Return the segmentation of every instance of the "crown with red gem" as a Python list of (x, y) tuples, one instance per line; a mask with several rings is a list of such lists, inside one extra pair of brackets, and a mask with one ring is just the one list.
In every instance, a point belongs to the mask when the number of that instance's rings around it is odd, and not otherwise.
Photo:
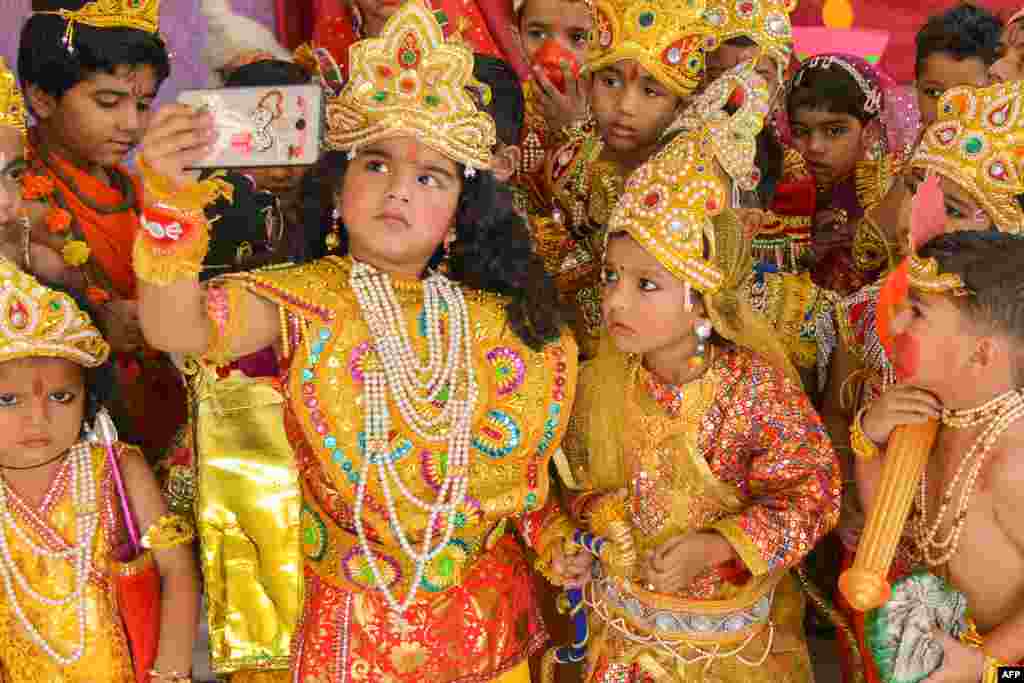
[[(770, 106), (771, 97), (765, 80), (754, 71), (751, 62), (735, 65), (704, 90), (670, 128), (669, 132), (677, 128), (691, 130), (705, 129), (704, 141), (713, 156), (738, 186), (747, 191), (756, 190), (762, 175), (756, 163), (757, 137), (763, 128)], [(726, 106), (735, 106), (731, 111)]]
[[(726, 208), (728, 196), (726, 185), (718, 175), (714, 159), (708, 152), (707, 138), (711, 133), (710, 127), (696, 130), (683, 130), (669, 144), (631, 175), (609, 221), (607, 233), (626, 232), (675, 276), (705, 294), (713, 294), (722, 287), (726, 276), (715, 264), (715, 240), (712, 219)], [(711, 254), (705, 255), (705, 244), (710, 246)]]
[(350, 47), (348, 80), (339, 96), (328, 101), (327, 147), (355, 154), (359, 148), (380, 139), (409, 135), (472, 170), (489, 168), (496, 139), (495, 123), (488, 114), (479, 110), (470, 91), (487, 91), (486, 87), (473, 77), (473, 53), (464, 45), (446, 42), (442, 29), (434, 14), (418, 0), (410, 0), (389, 18), (379, 36), (357, 42)]
[(597, 0), (594, 4), (594, 29), (591, 34), (585, 71), (594, 73), (623, 60), (634, 59), (655, 78), (678, 96), (686, 97), (692, 94), (700, 84), (705, 70), (705, 54), (718, 46), (714, 30), (703, 18), (705, 0)]
[(72, 0), (32, 0), (33, 14), (52, 14), (60, 16), (68, 22), (68, 29), (65, 39), (69, 46), (74, 24), (78, 23), (98, 28), (130, 28), (153, 34), (159, 32), (159, 18), (160, 0), (95, 0), (91, 2), (76, 2)]
[(1024, 192), (1024, 81), (1013, 81), (979, 89), (963, 86), (949, 89), (939, 100), (937, 121), (927, 129), (911, 161), (911, 166), (937, 172), (964, 188), (990, 216), (998, 230), (1016, 234), (1024, 233), (1024, 210), (1015, 198)]
[(760, 49), (775, 61), (780, 77), (789, 64), (793, 51), (793, 36), (790, 15), (797, 5), (796, 0), (709, 0), (708, 6), (704, 13), (704, 18), (714, 29), (721, 44), (736, 37), (747, 37), (754, 41)]
[(0, 362), (32, 357), (62, 358), (88, 368), (100, 366), (109, 357), (110, 347), (89, 317), (70, 296), (42, 285), (33, 277), (20, 270), (10, 261), (0, 257)]

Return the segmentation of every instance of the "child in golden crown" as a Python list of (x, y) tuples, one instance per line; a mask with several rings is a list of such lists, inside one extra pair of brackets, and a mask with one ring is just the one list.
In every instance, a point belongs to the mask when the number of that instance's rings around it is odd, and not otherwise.
[[(907, 185), (898, 230), (905, 245), (909, 227), (909, 197), (927, 174), (936, 174), (943, 197), (946, 232), (989, 232), (995, 230), (1018, 235), (1024, 228), (1024, 213), (1020, 198), (1024, 198), (1024, 186), (1017, 179), (1019, 137), (1024, 127), (1024, 119), (1012, 105), (1021, 95), (1023, 85), (1019, 80), (980, 89), (963, 86), (948, 90), (938, 102), (938, 120), (925, 131), (906, 172), (896, 180)], [(876, 325), (880, 285), (866, 287), (840, 302), (834, 316), (820, 319), (820, 364), (828, 379), (822, 412), (839, 451), (850, 455), (844, 458), (847, 485), (839, 534), (843, 542), (844, 566), (851, 565), (864, 520), (852, 473), (854, 464), (850, 444), (863, 443), (863, 415), (897, 382), (897, 370), (877, 334)], [(894, 577), (910, 571), (915, 564), (908, 547), (900, 546), (892, 572)], [(863, 641), (864, 622), (862, 613), (849, 611), (859, 638)], [(877, 680), (877, 673), (868, 661), (868, 681)]]
[[(44, 286), (6, 259), (0, 259), (0, 518), (0, 566), (4, 595), (0, 603), (0, 678), (11, 683), (42, 681), (179, 683), (189, 680), (198, 606), (198, 581), (190, 546), (191, 528), (179, 518), (168, 516), (158, 485), (139, 449), (117, 441), (101, 403), (112, 389), (108, 343), (72, 296)], [(159, 576), (160, 596), (149, 594), (157, 603), (140, 608), (137, 597), (124, 592), (119, 577), (141, 571), (148, 556), (128, 566), (119, 551), (128, 539), (150, 548)], [(142, 625), (125, 611), (128, 606), (157, 611)], [(91, 424), (100, 438), (88, 439)], [(136, 529), (147, 530), (139, 542)]]
[[(379, 37), (358, 42), (351, 51), (350, 80), (337, 98), (330, 100), (327, 167), (334, 168), (343, 253), (298, 267), (224, 277), (200, 287), (197, 275), (208, 242), (208, 226), (199, 210), (210, 188), (190, 181), (183, 169), (204, 153), (216, 134), (210, 119), (188, 108), (173, 105), (159, 112), (143, 144), (141, 162), (151, 202), (133, 254), (140, 283), (140, 320), (150, 343), (216, 365), (272, 345), (284, 369), (286, 427), (294, 445), (302, 490), (301, 555), (305, 584), (304, 606), (293, 649), (292, 675), (300, 681), (527, 681), (527, 658), (544, 640), (524, 555), (505, 528), (514, 525), (557, 583), (577, 584), (590, 569), (586, 557), (565, 554), (571, 527), (556, 505), (548, 505), (548, 461), (559, 446), (575, 393), (577, 348), (559, 316), (553, 283), (530, 248), (528, 230), (488, 168), (496, 131), (492, 119), (478, 110), (471, 95), (473, 55), (462, 45), (445, 43), (435, 16), (419, 2), (407, 2), (389, 19)], [(269, 472), (263, 487), (236, 493), (237, 506), (268, 496), (283, 473)]]
[[(565, 449), (564, 476), (573, 489), (572, 512), (597, 535), (616, 539), (623, 551), (618, 563), (604, 563), (584, 590), (593, 634), (588, 651), (588, 682), (807, 681), (813, 680), (803, 630), (803, 598), (790, 571), (838, 520), (839, 466), (826, 434), (772, 330), (743, 302), (740, 291), (749, 273), (749, 243), (729, 204), (729, 179), (708, 145), (729, 115), (724, 109), (704, 112), (703, 126), (693, 121), (630, 178), (609, 222), (603, 274), (603, 307), (606, 329), (598, 356), (584, 367)], [(750, 144), (760, 125), (749, 127)]]
[(548, 203), (545, 216), (533, 221), (535, 243), (549, 270), (554, 273), (563, 300), (575, 309), (577, 338), (585, 356), (593, 356), (601, 328), (599, 279), (604, 227), (621, 191), (626, 176), (654, 154), (665, 131), (684, 110), (689, 99), (702, 83), (705, 53), (717, 44), (712, 27), (702, 19), (704, 2), (682, 3), (652, 0), (637, 3), (624, 0), (604, 0), (594, 3), (595, 20), (582, 77), (589, 79), (589, 98), (595, 126), (579, 128), (566, 145), (550, 153), (545, 161), (543, 191)]

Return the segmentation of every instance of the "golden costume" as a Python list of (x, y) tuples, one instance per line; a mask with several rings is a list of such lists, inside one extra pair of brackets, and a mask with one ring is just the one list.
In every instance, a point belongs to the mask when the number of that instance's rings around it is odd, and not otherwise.
[[(555, 277), (563, 300), (577, 310), (577, 338), (585, 355), (594, 355), (601, 326), (599, 281), (603, 247), (603, 230), (623, 188), (625, 172), (617, 163), (603, 158), (604, 144), (599, 130), (582, 127), (565, 145), (549, 154), (544, 166), (544, 193), (552, 198), (553, 215), (533, 220), (536, 247)], [(627, 59), (635, 60), (673, 94), (681, 98), (690, 97), (699, 85), (704, 71), (704, 54), (717, 46), (711, 28), (702, 18), (703, 2), (681, 3), (653, 0), (635, 3), (624, 0), (595, 1), (595, 25), (590, 37), (584, 74), (593, 74), (608, 66)]]
[[(705, 128), (684, 132), (631, 177), (609, 224), (609, 233), (624, 231), (674, 275), (702, 294), (705, 310), (716, 331), (730, 342), (710, 349), (704, 374), (684, 386), (670, 386), (646, 370), (639, 359), (608, 346), (581, 373), (580, 392), (563, 449), (579, 493), (572, 509), (597, 535), (612, 535), (614, 522), (626, 522), (638, 558), (676, 536), (702, 531), (720, 533), (732, 546), (738, 559), (703, 570), (687, 588), (672, 595), (653, 592), (639, 582), (635, 567), (605, 567), (585, 591), (594, 633), (588, 651), (589, 682), (810, 681), (812, 677), (803, 631), (803, 598), (789, 572), (837, 522), (840, 485), (837, 461), (825, 431), (770, 330), (741, 301), (737, 291), (749, 265), (748, 244), (735, 218), (712, 223), (711, 218), (725, 211), (726, 185), (716, 174)], [(606, 495), (624, 488), (624, 500)]]
[[(0, 604), (0, 678), (11, 683), (111, 681), (115, 683), (133, 683), (136, 678), (113, 587), (113, 548), (120, 544), (122, 523), (115, 488), (104, 449), (82, 441), (71, 447), (39, 502), (21, 494), (4, 477), (0, 477), (0, 570), (4, 592)], [(60, 358), (90, 369), (106, 363), (110, 349), (101, 334), (70, 296), (47, 288), (4, 258), (0, 263), (0, 363), (26, 358)], [(116, 443), (115, 450), (120, 456), (131, 447)]]
[[(567, 329), (537, 350), (526, 345), (510, 328), (506, 297), (469, 289), (432, 270), (421, 279), (400, 277), (347, 256), (330, 257), (305, 265), (232, 275), (212, 281), (206, 293), (212, 340), (202, 363), (231, 361), (231, 339), (245, 332), (245, 302), (254, 294), (278, 306), (282, 326), (278, 346), (284, 405), (268, 390), (262, 410), (247, 392), (246, 409), (253, 411), (253, 437), (276, 442), (280, 435), (267, 428), (280, 409), (302, 491), (297, 552), (281, 550), (278, 562), (291, 555), (304, 574), (304, 600), (292, 647), (292, 678), (301, 681), (431, 681), (457, 683), (523, 680), (527, 658), (546, 638), (531, 591), (531, 573), (521, 548), (506, 532), (512, 525), (545, 563), (571, 530), (557, 505), (548, 505), (548, 462), (559, 446), (575, 391), (577, 349)], [(407, 2), (390, 18), (380, 36), (352, 46), (349, 80), (341, 94), (328, 102), (328, 145), (355, 158), (363, 145), (394, 136), (410, 136), (459, 163), (468, 177), (489, 167), (496, 127), (465, 89), (472, 84), (472, 55), (463, 45), (446, 43), (436, 19), (420, 2)], [(211, 527), (271, 513), (266, 499), (281, 494), (291, 500), (291, 461), (261, 459), (250, 477), (264, 477), (246, 491), (231, 485), (239, 459), (223, 458), (216, 483), (219, 492), (199, 515)], [(173, 206), (183, 236), (168, 249), (164, 230), (146, 230), (135, 244), (138, 276), (158, 284), (194, 275), (207, 225), (195, 206)], [(242, 616), (251, 596), (271, 595), (268, 575), (257, 588), (245, 585), (252, 575), (248, 560), (234, 577), (226, 563), (221, 591)], [(232, 410), (227, 378), (213, 391), (209, 410)], [(236, 624), (264, 641), (283, 620)], [(265, 539), (253, 538), (260, 553)]]

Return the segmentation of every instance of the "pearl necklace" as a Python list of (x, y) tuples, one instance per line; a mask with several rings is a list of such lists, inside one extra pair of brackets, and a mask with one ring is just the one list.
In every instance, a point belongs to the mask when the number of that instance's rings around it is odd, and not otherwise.
[[(422, 281), (428, 356), (424, 364), (410, 342), (407, 326), (389, 275), (356, 260), (349, 278), (371, 336), (376, 357), (368, 360), (364, 368), (364, 416), (366, 448), (358, 483), (354, 508), (355, 526), (361, 547), (376, 584), (399, 619), (413, 601), (429, 563), (449, 544), (455, 529), (458, 509), (467, 497), (472, 418), (480, 395), (473, 364), (468, 310), (461, 288), (444, 276), (434, 272)], [(434, 501), (424, 501), (411, 492), (402, 480), (388, 451), (391, 419), (388, 397), (389, 391), (398, 408), (405, 425), (426, 442), (447, 443), (447, 468)], [(377, 464), (377, 474), (387, 505), (389, 524), (404, 554), (416, 565), (409, 593), (400, 603), (383, 578), (367, 538), (361, 515), (371, 464)], [(398, 516), (392, 482), (406, 501), (429, 514), (420, 549), (414, 548)], [(447, 517), (441, 540), (432, 546), (439, 516)], [(448, 344), (445, 350), (442, 315), (446, 310), (448, 318)], [(441, 410), (430, 409), (448, 391), (447, 397)]]
[[(72, 496), (76, 519), (75, 545), (67, 550), (55, 551), (45, 548), (34, 542), (18, 523), (8, 504), (9, 486), (6, 481), (0, 479), (0, 516), (2, 523), (0, 530), (0, 568), (7, 599), (28, 636), (55, 662), (64, 667), (77, 663), (84, 653), (86, 641), (87, 600), (86, 585), (90, 573), (89, 560), (99, 523), (99, 515), (90, 446), (86, 443), (78, 443), (70, 449), (69, 460), (72, 471)], [(6, 531), (9, 526), (34, 555), (70, 561), (74, 569), (74, 589), (62, 597), (54, 598), (43, 595), (32, 588), (12, 557)], [(61, 607), (77, 600), (78, 643), (68, 655), (61, 655), (43, 636), (24, 612), (18, 599), (17, 588), (33, 600), (46, 606)]]
[[(917, 506), (921, 514), (912, 532), (923, 560), (932, 567), (947, 563), (957, 552), (971, 497), (985, 461), (998, 440), (1014, 422), (1024, 417), (1024, 393), (1020, 390), (1014, 390), (993, 399), (978, 408), (962, 411), (942, 410), (942, 423), (954, 429), (964, 429), (984, 424), (984, 428), (967, 453), (961, 460), (955, 473), (942, 497), (940, 506), (933, 524), (927, 524), (927, 475), (923, 472), (919, 486)], [(950, 530), (944, 538), (939, 538), (939, 530), (954, 496), (955, 490), (970, 463), (971, 467), (962, 489)]]

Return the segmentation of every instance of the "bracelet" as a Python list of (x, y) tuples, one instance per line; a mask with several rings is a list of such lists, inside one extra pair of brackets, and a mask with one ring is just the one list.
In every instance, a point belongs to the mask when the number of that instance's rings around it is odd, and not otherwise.
[(148, 671), (148, 675), (150, 678), (150, 683), (191, 683), (191, 675), (187, 673), (183, 673), (174, 671), (163, 671), (155, 668)]
[(182, 516), (174, 514), (168, 514), (161, 517), (146, 531), (141, 540), (142, 547), (148, 549), (163, 550), (168, 549), (191, 542), (195, 537), (195, 531), (191, 524)]
[(998, 679), (998, 671), (1000, 666), (1006, 666), (1003, 662), (996, 658), (986, 654), (982, 679), (982, 683), (997, 683)]
[(877, 458), (880, 454), (880, 450), (877, 446), (864, 432), (862, 422), (864, 414), (869, 406), (865, 406), (858, 411), (853, 420), (850, 427), (850, 444), (853, 451), (857, 458), (863, 460), (871, 460)]
[(224, 178), (225, 172), (220, 170), (202, 181), (192, 182), (183, 187), (150, 166), (144, 157), (140, 155), (137, 164), (143, 179), (146, 203), (153, 204), (158, 203), (172, 206), (184, 211), (200, 211), (223, 196), (229, 203), (233, 201), (234, 187)]

